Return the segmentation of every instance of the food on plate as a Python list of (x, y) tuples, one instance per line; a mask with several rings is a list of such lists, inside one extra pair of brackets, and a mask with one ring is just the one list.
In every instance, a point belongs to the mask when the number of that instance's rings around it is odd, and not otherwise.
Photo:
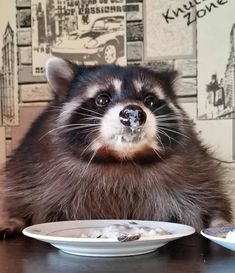
[(130, 222), (126, 224), (116, 224), (110, 225), (106, 227), (87, 229), (81, 235), (82, 238), (87, 238), (108, 239), (116, 239), (121, 242), (131, 241), (138, 240), (141, 238), (147, 238), (159, 236), (173, 234), (159, 227), (153, 228), (146, 226), (140, 225), (134, 222)]
[(205, 229), (204, 232), (208, 235), (215, 237), (221, 238), (229, 240), (235, 240), (235, 227), (231, 226), (224, 226), (222, 227), (218, 227)]
[(228, 232), (225, 238), (230, 240), (234, 240), (235, 242), (235, 228), (232, 229), (232, 230)]

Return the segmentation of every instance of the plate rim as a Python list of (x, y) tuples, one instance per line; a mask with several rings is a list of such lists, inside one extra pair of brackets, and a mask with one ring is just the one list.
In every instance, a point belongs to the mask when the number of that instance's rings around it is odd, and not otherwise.
[(88, 243), (115, 243), (122, 243), (117, 240), (113, 238), (100, 239), (98, 240), (95, 238), (68, 237), (48, 235), (46, 234), (38, 234), (31, 231), (30, 230), (37, 227), (42, 226), (51, 225), (60, 223), (64, 223), (87, 222), (106, 222), (104, 221), (113, 222), (140, 222), (145, 222), (160, 223), (184, 227), (188, 229), (187, 231), (166, 235), (154, 236), (144, 238), (133, 242), (146, 242), (166, 240), (172, 240), (177, 239), (188, 236), (196, 232), (195, 228), (191, 226), (183, 224), (171, 222), (159, 221), (145, 220), (111, 219), (93, 219), (89, 220), (80, 220), (62, 221), (43, 223), (38, 224), (29, 226), (25, 228), (22, 232), (24, 235), (35, 239), (46, 241), (50, 243), (53, 241), (61, 242)]

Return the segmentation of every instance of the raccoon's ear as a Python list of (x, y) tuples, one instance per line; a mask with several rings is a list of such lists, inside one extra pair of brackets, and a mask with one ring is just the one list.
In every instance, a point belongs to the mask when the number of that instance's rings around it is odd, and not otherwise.
[(52, 58), (49, 58), (46, 64), (46, 77), (49, 85), (56, 96), (61, 97), (65, 97), (68, 92), (71, 83), (74, 77), (77, 70), (78, 70), (78, 66), (74, 63), (70, 62), (70, 61), (55, 57), (50, 57)]
[(181, 83), (180, 84), (182, 75), (177, 71), (175, 70), (166, 70), (168, 71), (164, 71), (162, 74), (164, 78), (166, 85), (171, 88), (168, 88), (171, 94), (168, 94), (174, 97), (176, 96), (176, 92), (179, 90)]
[(174, 70), (167, 70), (163, 72), (162, 73), (162, 74), (164, 77), (167, 83), (168, 82), (173, 88), (175, 84), (180, 78), (181, 77), (178, 71)]

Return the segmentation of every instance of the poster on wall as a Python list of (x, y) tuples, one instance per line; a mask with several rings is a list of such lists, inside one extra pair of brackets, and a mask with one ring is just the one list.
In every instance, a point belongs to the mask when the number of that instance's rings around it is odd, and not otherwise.
[(216, 3), (208, 4), (206, 9), (201, 9), (199, 15), (203, 16), (203, 19), (197, 21), (198, 39), (197, 45), (198, 51), (198, 119), (229, 119), (235, 117), (235, 36), (235, 16), (234, 12), (235, 8), (235, 1), (213, 1)]
[(173, 59), (178, 58), (196, 58), (196, 25), (192, 24), (188, 25), (185, 14), (189, 12), (194, 13), (195, 6), (186, 4), (186, 0), (179, 0), (175, 1), (169, 0), (149, 0), (145, 2), (145, 13), (149, 15), (144, 18), (145, 26), (145, 34), (144, 53), (145, 61)]
[(191, 98), (196, 96), (196, 78), (197, 74), (196, 51), (196, 22), (188, 24), (188, 20), (186, 16), (189, 13), (193, 15), (195, 14), (195, 4), (186, 3), (186, 0), (171, 1), (173, 0), (149, 0), (144, 2), (144, 9), (145, 13), (144, 20), (144, 65), (156, 71), (167, 70), (177, 70), (182, 79), (179, 83), (179, 88), (176, 89), (177, 96)]
[(0, 126), (12, 126), (18, 124), (18, 96), (17, 73), (17, 57), (16, 34), (16, 13), (15, 0), (11, 0), (4, 3), (1, 1), (0, 8)]
[(113, 64), (126, 65), (126, 16), (127, 6), (124, 0), (120, 0), (115, 3), (111, 0), (66, 0), (62, 1), (58, 0), (31, 0), (32, 51), (33, 75), (43, 75), (45, 62), (51, 54), (52, 55), (72, 60), (78, 63), (85, 64)]

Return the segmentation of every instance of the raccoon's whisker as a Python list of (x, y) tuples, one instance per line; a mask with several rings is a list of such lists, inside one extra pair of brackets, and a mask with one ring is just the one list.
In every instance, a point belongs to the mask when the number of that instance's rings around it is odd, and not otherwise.
[[(91, 134), (94, 133), (99, 132), (99, 128), (93, 128), (91, 129), (90, 127), (89, 129), (85, 129), (84, 132), (88, 133), (87, 134), (85, 138), (85, 139), (89, 139)], [(97, 137), (96, 138), (97, 140)]]
[(62, 109), (63, 107), (64, 106), (60, 106), (50, 105), (51, 108)]
[(177, 134), (189, 139), (190, 138), (186, 135), (182, 133), (172, 129), (170, 129), (165, 126), (161, 125), (160, 127), (159, 125), (159, 128), (173, 133)]
[(54, 109), (55, 110), (60, 110), (64, 108), (60, 106), (56, 106), (50, 105), (49, 107)]
[(68, 127), (58, 129), (59, 132), (64, 133), (73, 131), (81, 129), (90, 129), (97, 128), (100, 126), (96, 124), (90, 124), (88, 125), (75, 125), (68, 128)]
[[(90, 159), (85, 170), (83, 171), (86, 172), (91, 163), (95, 156), (97, 152), (97, 150), (95, 150)], [(102, 138), (100, 137), (96, 137), (93, 142), (93, 143), (98, 140)], [(84, 151), (83, 152), (84, 154)]]
[[(88, 123), (90, 124), (84, 124), (77, 126), (78, 128), (76, 129), (79, 129), (79, 127), (81, 128), (85, 128), (88, 127), (86, 128), (94, 127), (98, 127), (96, 128), (100, 127), (100, 124), (98, 123), (95, 124), (91, 123), (92, 124)], [(112, 128), (116, 129), (120, 127), (112, 125)]]
[[(169, 137), (173, 140), (172, 141), (176, 142), (179, 146), (184, 147), (184, 145), (180, 142), (174, 138), (173, 137)], [(172, 142), (171, 141), (171, 143), (172, 143)]]
[(158, 149), (153, 149), (154, 152), (163, 162), (164, 160), (160, 154), (157, 150)]
[[(174, 129), (179, 131), (183, 131), (184, 132), (186, 130), (188, 130), (186, 129), (191, 127), (183, 124), (173, 123), (164, 123), (166, 122), (162, 123), (160, 121), (159, 126), (162, 127), (171, 129), (175, 130)], [(176, 126), (179, 128), (178, 130), (176, 127)]]
[(179, 124), (179, 122), (175, 119), (162, 119), (164, 120), (160, 119), (157, 119), (158, 124), (167, 124), (165, 123), (174, 124)]
[[(66, 133), (74, 131), (81, 129), (86, 129), (82, 131), (84, 131), (84, 132), (88, 131), (93, 130), (95, 126), (94, 127), (90, 126), (89, 125), (89, 129), (88, 126), (80, 127), (82, 126), (76, 126), (68, 129), (66, 129), (61, 131), (61, 133)], [(96, 130), (99, 130), (99, 128), (98, 126)]]
[(90, 144), (86, 146), (86, 148), (82, 151), (81, 156), (83, 156), (86, 151), (95, 143), (95, 140), (93, 140)]
[(95, 150), (86, 166), (81, 174), (80, 178), (78, 183), (80, 183), (83, 179), (85, 176), (87, 171), (91, 164), (91, 163), (95, 156), (97, 152), (96, 150)]
[[(60, 111), (60, 109), (49, 109), (45, 112), (51, 113), (49, 112), (55, 112), (56, 113)], [(62, 108), (61, 107), (61, 109), (62, 109)]]
[(164, 115), (157, 115), (156, 118), (159, 119), (168, 119), (166, 118), (171, 119), (176, 119), (176, 120), (180, 118), (180, 115), (171, 114), (168, 114)]
[[(175, 139), (171, 137), (167, 134), (167, 133), (160, 129), (156, 130), (159, 132), (157, 133), (164, 135), (169, 139), (170, 143), (172, 142), (170, 141)], [(160, 137), (159, 136), (159, 140), (161, 143), (163, 145)]]
[[(161, 137), (157, 135), (157, 138), (161, 145), (164, 151), (166, 150), (162, 142)], [(159, 132), (160, 134), (160, 129)]]
[(87, 117), (91, 117), (91, 118), (99, 120), (103, 118), (102, 117), (98, 117), (90, 114), (81, 113), (77, 111), (76, 112), (77, 114), (83, 116)]
[(166, 127), (172, 128), (170, 127), (174, 126), (177, 126), (178, 125), (182, 128), (188, 128), (186, 127), (190, 128), (191, 126), (187, 124), (180, 123), (174, 122), (159, 122), (158, 124), (161, 126), (162, 125)]
[(72, 123), (74, 124), (69, 124), (62, 126), (57, 127), (57, 128), (61, 128), (60, 129), (64, 127), (68, 127), (79, 126), (98, 126), (98, 124), (88, 123)]
[(170, 117), (168, 118), (172, 117), (171, 118), (173, 117), (178, 118), (182, 118), (181, 115), (177, 114), (168, 114), (170, 113), (167, 114), (157, 115), (158, 118), (165, 118)]
[(66, 124), (68, 125), (59, 126), (49, 131), (39, 138), (39, 141), (41, 141), (44, 137), (53, 132), (62, 130), (63, 129), (69, 127), (81, 126), (80, 129), (81, 127), (85, 127), (89, 128), (87, 127), (99, 126), (96, 124)]
[(79, 121), (86, 123), (86, 122), (90, 123), (88, 122), (93, 122), (97, 124), (100, 124), (100, 121), (103, 119), (99, 118), (85, 117), (81, 117), (83, 118)]
[(169, 120), (165, 119), (167, 120), (158, 120), (158, 124), (169, 125), (180, 125), (186, 127), (190, 127), (192, 126), (187, 123), (179, 122), (178, 121), (174, 122), (173, 121), (175, 120), (171, 119), (173, 120)]
[(178, 120), (175, 116), (167, 117), (169, 116), (163, 117), (160, 116), (160, 118), (158, 115), (157, 119), (161, 121), (168, 120)]
[(176, 116), (180, 117), (183, 116), (179, 113), (173, 112), (175, 113), (166, 113), (158, 115), (159, 116)]
[(97, 152), (96, 150), (95, 150), (90, 159), (87, 165), (86, 170), (87, 170), (91, 163), (91, 162), (95, 156)]
[(158, 111), (167, 106), (167, 104), (163, 104), (165, 105), (162, 105), (154, 110), (153, 113), (157, 112)]
[(84, 110), (95, 114), (102, 117), (103, 115), (100, 113), (93, 110), (87, 108), (79, 107), (79, 108)]
[(101, 125), (97, 124), (92, 124), (94, 123), (89, 124), (83, 123), (85, 124), (70, 124), (73, 126), (68, 126), (64, 128), (72, 127), (73, 129), (73, 127), (80, 128), (97, 127)]
[(162, 124), (158, 126), (158, 129), (165, 131), (167, 131), (181, 135), (185, 137), (188, 137), (186, 136), (182, 133), (176, 130), (170, 129), (166, 126), (163, 125), (165, 124)]
[(95, 128), (95, 127), (90, 128), (92, 127), (83, 129), (83, 132), (89, 132), (90, 135), (93, 131), (94, 132), (99, 131), (101, 129), (99, 127)]
[(100, 119), (88, 117), (84, 117), (86, 118), (82, 118), (82, 121), (93, 122), (97, 124), (100, 124), (100, 120), (102, 120), (100, 117)]
[(37, 140), (40, 141), (49, 134), (57, 130), (59, 130), (59, 128), (55, 128), (51, 130), (46, 133)]
[(163, 126), (170, 127), (180, 125), (176, 122), (158, 122), (158, 126)]
[[(76, 109), (74, 109), (70, 112), (72, 113), (76, 113), (80, 115), (93, 117), (94, 118), (102, 118), (100, 117), (99, 117), (89, 114), (78, 112), (78, 110)], [(95, 111), (92, 111), (92, 110), (80, 107), (78, 108), (81, 109), (88, 111), (89, 112), (95, 113), (94, 114), (102, 116), (101, 114)], [(54, 108), (55, 109), (51, 109), (50, 112), (51, 112), (63, 109), (63, 107), (50, 106), (50, 108)]]
[(100, 137), (96, 137), (92, 142), (87, 145), (87, 146), (83, 151), (81, 155), (82, 155), (86, 152), (84, 151), (88, 151), (86, 150), (88, 149), (98, 140), (102, 138)]
[(175, 142), (177, 143), (181, 146), (183, 147), (182, 143), (181, 143), (174, 138), (168, 135), (167, 133), (160, 129), (158, 129), (159, 134), (165, 135), (167, 138), (168, 136), (168, 138), (171, 144), (173, 140)]
[(100, 120), (103, 118), (101, 117), (100, 117), (89, 115), (84, 114), (80, 113), (78, 114), (84, 117), (81, 118), (84, 119), (89, 119)]
[[(158, 129), (157, 131), (156, 129), (156, 134), (160, 134), (165, 135), (169, 140), (171, 144), (173, 140), (175, 142), (178, 144), (183, 147), (183, 144), (182, 143), (178, 141), (174, 138), (168, 135), (167, 133), (160, 129)], [(159, 141), (160, 142), (161, 137), (159, 137), (160, 139), (158, 139)]]
[(181, 122), (181, 123), (183, 122), (179, 121), (179, 119), (175, 117), (156, 117), (156, 119), (158, 122), (163, 121), (170, 121)]

